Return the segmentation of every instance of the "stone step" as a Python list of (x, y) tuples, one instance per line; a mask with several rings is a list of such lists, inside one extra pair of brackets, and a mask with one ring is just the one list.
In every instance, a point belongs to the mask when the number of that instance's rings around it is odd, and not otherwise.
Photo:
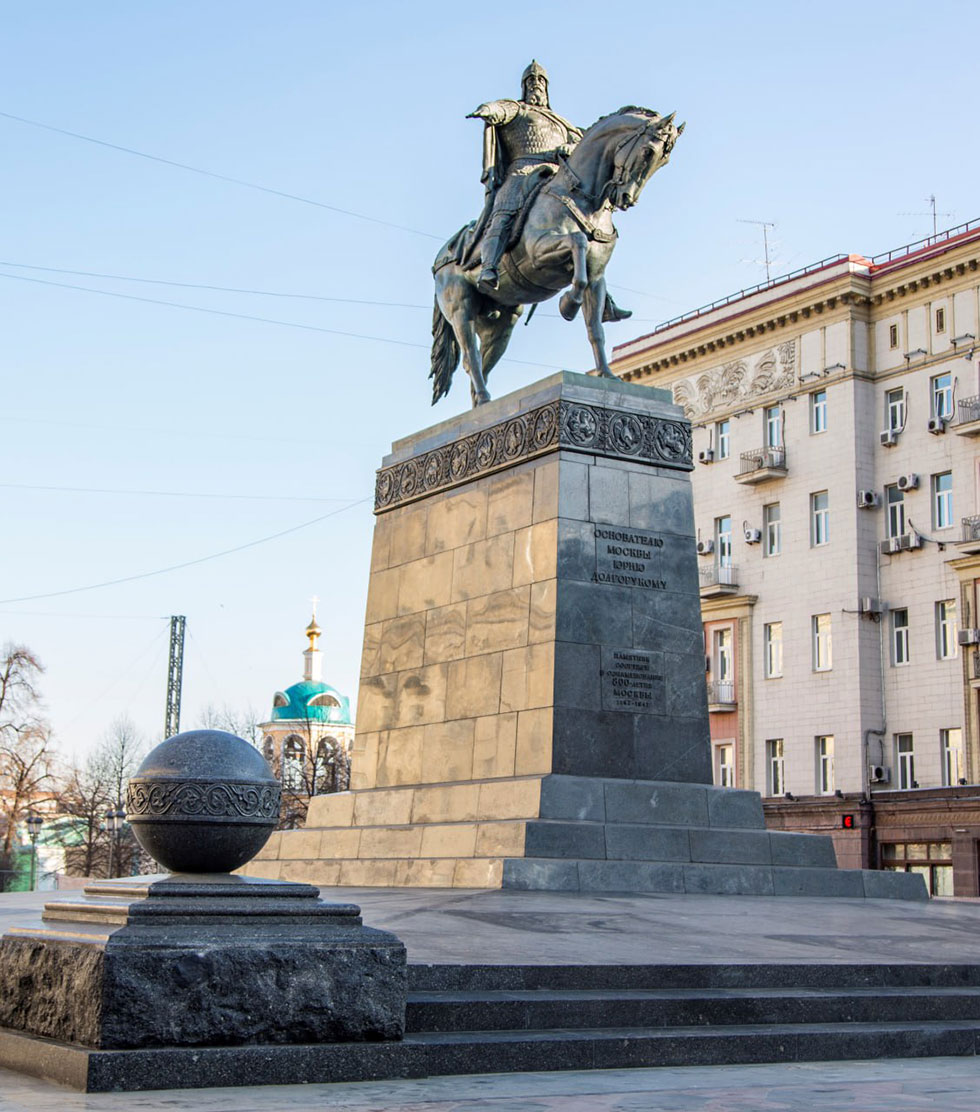
[(502, 885), (504, 889), (596, 892), (752, 895), (757, 896), (821, 896), (862, 898), (929, 899), (921, 877), (897, 872), (769, 865), (692, 863), (541, 858), (506, 859), (503, 864)]
[(660, 989), (526, 990), (416, 993), (409, 994), (406, 1017), (407, 1032), (501, 1031), (622, 1027), (690, 1027), (777, 1024), (894, 1022), (956, 1020), (980, 1020), (980, 988), (920, 988), (898, 987), (822, 989), (792, 987), (777, 989)]
[(625, 823), (604, 823), (576, 820), (536, 820), (525, 824), (524, 856), (538, 858), (566, 858), (658, 862), (694, 862), (726, 864), (774, 864), (786, 866), (836, 868), (836, 857), (831, 839), (817, 835), (738, 828), (713, 828)]
[(442, 992), (475, 992), (650, 989), (810, 989), (873, 989), (887, 987), (980, 989), (980, 965), (903, 963), (874, 964), (860, 963), (762, 963), (734, 964), (722, 962), (715, 964), (667, 964), (633, 965), (572, 964), (560, 965), (530, 964), (409, 964), (407, 971), (409, 992), (420, 994)]
[(429, 1032), (409, 1034), (402, 1042), (205, 1047), (119, 1051), (90, 1050), (77, 1046), (0, 1030), (0, 1055), (15, 1068), (91, 1092), (208, 1087), (216, 1085), (257, 1085), (342, 1082), (462, 1074), (776, 1062), (787, 1062), (975, 1055), (980, 1049), (980, 1022), (973, 1020), (938, 1021), (737, 1025), (721, 1027), (623, 1028), (586, 1028), (574, 1030)]

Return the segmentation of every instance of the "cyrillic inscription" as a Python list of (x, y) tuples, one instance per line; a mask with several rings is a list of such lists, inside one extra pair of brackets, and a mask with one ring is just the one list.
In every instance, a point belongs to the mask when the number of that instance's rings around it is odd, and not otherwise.
[(665, 701), (662, 657), (661, 653), (629, 648), (617, 648), (605, 646), (602, 649), (601, 690), (603, 710), (663, 713)]
[(660, 575), (659, 551), (664, 545), (663, 538), (647, 533), (604, 526), (594, 526), (596, 549), (596, 568), (592, 582), (657, 590), (666, 590), (667, 583)]

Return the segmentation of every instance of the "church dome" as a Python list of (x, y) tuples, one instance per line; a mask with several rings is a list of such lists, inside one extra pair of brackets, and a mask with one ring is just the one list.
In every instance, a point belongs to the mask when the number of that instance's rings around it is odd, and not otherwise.
[(275, 694), (273, 701), (272, 720), (306, 720), (345, 725), (351, 724), (349, 699), (329, 685), (320, 681), (305, 679)]

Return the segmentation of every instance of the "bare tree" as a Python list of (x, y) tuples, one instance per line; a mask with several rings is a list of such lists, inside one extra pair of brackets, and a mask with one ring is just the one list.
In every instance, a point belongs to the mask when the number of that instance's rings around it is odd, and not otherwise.
[(282, 784), (282, 808), (279, 825), (281, 829), (292, 829), (302, 826), (305, 822), (310, 800), (313, 796), (346, 790), (349, 785), (350, 763), (346, 748), (341, 740), (322, 735), (320, 720), (305, 715), (297, 733), (284, 739), (277, 759), (273, 761), (274, 769)]
[(0, 845), (0, 891), (6, 887), (7, 879), (12, 876), (17, 827), (39, 796), (53, 786), (52, 770), (53, 754), (49, 729), (42, 715), (38, 679), (44, 670), (37, 658), (24, 646), (8, 644), (3, 648), (0, 660), (0, 822), (4, 823)]
[(247, 706), (244, 710), (236, 711), (225, 704), (220, 709), (213, 704), (208, 704), (199, 715), (199, 723), (202, 728), (225, 731), (242, 738), (257, 748), (261, 748), (262, 734), (259, 728), (260, 719), (253, 707)]
[(68, 817), (61, 827), (61, 839), (65, 849), (66, 870), (68, 875), (91, 877), (107, 875), (109, 860), (109, 837), (105, 823), (105, 814), (113, 803), (111, 785), (101, 764), (91, 758), (82, 766), (72, 768), (59, 795), (59, 808), (62, 814)]

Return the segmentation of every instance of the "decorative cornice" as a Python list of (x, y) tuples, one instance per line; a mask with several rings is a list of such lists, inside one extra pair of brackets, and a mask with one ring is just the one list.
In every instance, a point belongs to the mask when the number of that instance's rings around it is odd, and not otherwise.
[(560, 399), (378, 471), (376, 483), (375, 512), (380, 513), (559, 449), (617, 458), (639, 460), (663, 467), (693, 470), (691, 428), (687, 421), (653, 416), (646, 413)]
[(275, 783), (257, 784), (253, 781), (240, 783), (191, 780), (142, 780), (132, 779), (128, 786), (126, 802), (127, 820), (131, 823), (149, 821), (191, 822), (202, 819), (210, 823), (222, 820), (238, 824), (245, 823), (276, 824), (280, 813), (281, 787)]

